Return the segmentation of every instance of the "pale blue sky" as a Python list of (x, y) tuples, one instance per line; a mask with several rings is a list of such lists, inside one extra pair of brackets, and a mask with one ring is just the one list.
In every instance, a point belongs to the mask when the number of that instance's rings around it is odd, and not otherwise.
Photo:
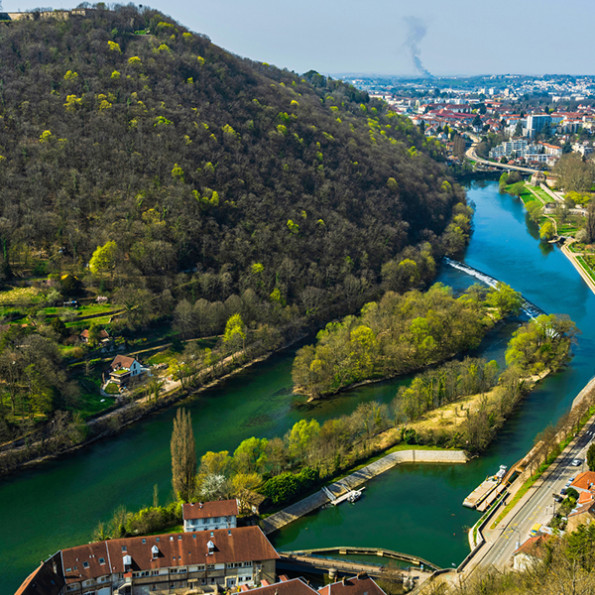
[[(326, 74), (353, 72), (407, 75), (415, 73), (411, 51), (405, 44), (416, 27), (419, 55), (423, 66), (434, 75), (496, 73), (542, 74), (547, 73), (594, 74), (592, 28), (595, 21), (595, 0), (291, 0), (155, 0), (149, 4), (194, 31), (208, 35), (213, 42), (239, 55), (267, 62), (302, 73), (312, 68)], [(76, 6), (78, 1), (59, 0), (46, 4), (33, 0), (1, 0), (5, 11), (25, 10), (41, 6), (68, 8)]]

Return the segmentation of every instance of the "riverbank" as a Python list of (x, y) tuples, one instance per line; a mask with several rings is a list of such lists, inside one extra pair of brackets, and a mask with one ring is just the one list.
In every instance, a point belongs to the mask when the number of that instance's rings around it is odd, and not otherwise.
[[(179, 381), (170, 381), (168, 387), (162, 392), (157, 400), (148, 395), (90, 420), (85, 424), (84, 439), (73, 444), (60, 448), (59, 445), (55, 452), (45, 452), (53, 447), (50, 439), (37, 441), (0, 452), (0, 478), (76, 452), (113, 435), (159, 411), (187, 398), (197, 395), (213, 388), (253, 366), (266, 360), (277, 351), (256, 357), (197, 388), (188, 389)], [(235, 356), (229, 356), (224, 363), (232, 362)], [(289, 348), (292, 345), (287, 345), (278, 350)], [(211, 370), (205, 370), (204, 375), (208, 374)], [(302, 339), (297, 339), (294, 343)]]
[(561, 248), (562, 253), (568, 258), (592, 292), (595, 293), (595, 282), (579, 261), (576, 254), (572, 252), (567, 244), (563, 244)]
[(416, 449), (400, 450), (390, 453), (375, 461), (357, 470), (311, 495), (295, 503), (272, 515), (261, 522), (261, 527), (266, 535), (275, 532), (298, 519), (331, 502), (331, 497), (339, 498), (350, 491), (358, 488), (371, 479), (401, 463), (438, 463), (459, 464), (468, 462), (466, 454), (460, 450), (433, 450), (420, 448)]

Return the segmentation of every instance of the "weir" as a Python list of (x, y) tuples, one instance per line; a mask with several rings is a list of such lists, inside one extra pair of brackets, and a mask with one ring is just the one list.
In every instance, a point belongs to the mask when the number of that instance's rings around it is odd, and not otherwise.
[[(475, 278), (487, 285), (495, 289), (499, 281), (493, 277), (466, 264), (444, 257), (443, 260), (446, 264)], [(521, 306), (524, 313), (532, 319), (540, 315), (545, 314), (543, 310), (528, 300), (521, 296), (523, 301)]]

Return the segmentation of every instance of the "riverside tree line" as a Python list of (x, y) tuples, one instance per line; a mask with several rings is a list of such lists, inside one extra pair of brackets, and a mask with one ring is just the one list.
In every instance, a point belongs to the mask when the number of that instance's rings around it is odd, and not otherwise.
[[(552, 315), (542, 315), (519, 327), (510, 340), (506, 353), (507, 368), (500, 372), (496, 362), (475, 358), (451, 361), (416, 375), (409, 385), (401, 387), (390, 404), (374, 402), (361, 403), (352, 413), (320, 423), (314, 419), (300, 419), (283, 437), (267, 438), (251, 437), (241, 442), (234, 451), (210, 451), (197, 458), (190, 414), (182, 408), (176, 412), (171, 440), (172, 482), (175, 500), (166, 506), (159, 506), (157, 496), (152, 505), (135, 513), (119, 508), (108, 525), (100, 524), (95, 536), (103, 538), (161, 530), (181, 522), (181, 502), (237, 497), (243, 512), (248, 512), (255, 493), (268, 497), (272, 506), (277, 507), (303, 496), (310, 490), (317, 489), (320, 483), (399, 443), (432, 445), (463, 449), (476, 454), (485, 449), (523, 395), (533, 386), (532, 376), (548, 370), (555, 371), (567, 361), (576, 329), (569, 319)], [(408, 426), (432, 410), (470, 395), (479, 395), (476, 408), (461, 408), (462, 423), (451, 431), (436, 427), (423, 432), (414, 431)]]

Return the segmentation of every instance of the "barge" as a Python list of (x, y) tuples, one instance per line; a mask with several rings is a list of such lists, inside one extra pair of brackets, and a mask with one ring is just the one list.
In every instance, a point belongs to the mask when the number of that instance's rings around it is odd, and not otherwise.
[(501, 465), (498, 472), (495, 475), (489, 476), (472, 492), (467, 496), (463, 502), (463, 506), (473, 509), (477, 508), (495, 491), (502, 482), (506, 474), (507, 466)]

